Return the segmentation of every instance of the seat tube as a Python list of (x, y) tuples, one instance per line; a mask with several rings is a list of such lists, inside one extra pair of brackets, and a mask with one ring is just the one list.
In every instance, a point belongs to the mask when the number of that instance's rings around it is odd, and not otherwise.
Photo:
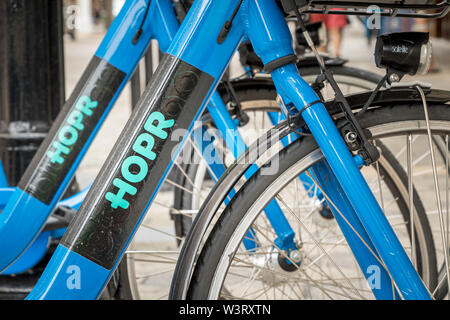
[[(293, 103), (299, 111), (303, 110), (301, 114), (317, 142), (350, 204), (379, 254), (381, 259), (389, 271), (403, 298), (408, 299), (430, 299), (430, 295), (417, 273), (367, 184), (326, 109), (315, 92), (300, 76), (294, 62), (272, 70), (271, 75), (278, 92), (283, 98), (286, 104)], [(251, 0), (247, 2), (246, 14), (248, 18), (246, 31), (256, 52), (260, 57), (265, 65), (278, 59), (293, 54), (292, 39), (281, 11), (276, 5), (275, 1)]]

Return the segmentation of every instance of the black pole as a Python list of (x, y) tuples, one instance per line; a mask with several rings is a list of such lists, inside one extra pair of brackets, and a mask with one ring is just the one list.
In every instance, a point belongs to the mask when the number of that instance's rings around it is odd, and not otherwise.
[(146, 53), (144, 58), (145, 60), (145, 77), (146, 85), (148, 85), (153, 74), (153, 70), (152, 51), (152, 45), (150, 44), (148, 49)]
[[(15, 186), (21, 177), (65, 101), (64, 57), (63, 52), (63, 1), (59, 0), (0, 0), (0, 156), (10, 185)], [(56, 244), (52, 242), (46, 257), (36, 266), (24, 273), (13, 277), (0, 275), (0, 299), (23, 299), (32, 288), (38, 279), (47, 263)], [(77, 189), (75, 180), (66, 195)]]
[(139, 99), (141, 95), (140, 73), (140, 68), (138, 64), (130, 80), (131, 88), (131, 97), (132, 109), (136, 106)]
[[(131, 90), (131, 98), (132, 108), (135, 107), (141, 95), (141, 81), (140, 76), (141, 72), (140, 67), (139, 63), (130, 80)], [(150, 44), (144, 56), (145, 65), (144, 69), (145, 79), (145, 86), (147, 86), (153, 74), (152, 53), (152, 49)]]
[(10, 185), (16, 185), (26, 168), (65, 100), (63, 45), (63, 33), (62, 0), (13, 0), (0, 2), (0, 156), (6, 172)]

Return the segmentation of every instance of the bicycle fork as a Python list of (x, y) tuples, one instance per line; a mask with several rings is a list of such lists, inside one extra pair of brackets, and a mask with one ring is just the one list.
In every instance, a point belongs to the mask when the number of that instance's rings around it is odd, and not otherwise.
[[(354, 231), (343, 225), (347, 223), (337, 219), (346, 239), (351, 239), (355, 237), (355, 231), (368, 242), (366, 247), (362, 241), (348, 241), (358, 261), (366, 278), (371, 275), (366, 271), (368, 266), (373, 265), (383, 270), (385, 265), (390, 274), (383, 271), (380, 275), (382, 285), (381, 289), (371, 288), (377, 298), (391, 299), (396, 297), (395, 290), (391, 284), (390, 276), (404, 299), (430, 299), (430, 295), (408, 257), (367, 184), (327, 110), (315, 92), (300, 76), (294, 63), (281, 64), (282, 60), (276, 54), (283, 46), (290, 45), (278, 40), (286, 37), (288, 32), (283, 15), (269, 14), (274, 9), (272, 1), (248, 1), (248, 13), (250, 17), (246, 30), (256, 52), (263, 61), (265, 65), (279, 61), (281, 66), (272, 71), (271, 75), (278, 92), (288, 106), (291, 102), (301, 114), (325, 157), (327, 165), (320, 164), (313, 166), (312, 171), (321, 190), (336, 190), (329, 196), (334, 204), (342, 204), (340, 210), (346, 221), (353, 222)], [(331, 204), (335, 217), (339, 216), (339, 212)], [(257, 26), (264, 25), (264, 31)], [(369, 260), (363, 262), (364, 257)]]
[[(214, 121), (220, 134), (225, 142), (228, 149), (232, 151), (234, 158), (238, 158), (247, 148), (245, 143), (239, 132), (237, 125), (230, 115), (217, 90), (212, 96), (207, 106), (209, 113)], [(295, 233), (292, 229), (282, 210), (276, 200), (272, 200), (265, 209), (265, 213), (272, 227), (277, 235), (275, 243), (278, 248), (289, 253), (293, 250), (298, 250), (294, 241)], [(195, 143), (207, 162), (209, 171), (214, 181), (217, 182), (218, 178), (225, 172), (225, 166), (221, 163), (222, 158), (211, 157), (209, 150), (216, 152), (213, 143), (213, 139), (203, 126), (193, 133)], [(244, 244), (247, 251), (254, 251), (259, 245), (259, 241), (254, 237), (254, 233), (250, 229), (244, 240)], [(258, 170), (258, 166), (254, 163), (251, 168), (245, 173), (245, 177), (248, 179)], [(229, 200), (233, 197), (235, 193), (229, 194)], [(224, 201), (228, 204), (228, 198)]]

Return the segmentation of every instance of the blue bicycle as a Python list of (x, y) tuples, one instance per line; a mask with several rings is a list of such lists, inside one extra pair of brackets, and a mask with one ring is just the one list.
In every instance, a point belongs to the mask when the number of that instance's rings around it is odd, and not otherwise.
[[(176, 175), (169, 175), (164, 184), (174, 189), (173, 207), (169, 205), (170, 199), (165, 192), (157, 196), (148, 212), (152, 212), (139, 229), (133, 243), (127, 251), (119, 269), (120, 276), (118, 280), (119, 284), (115, 296), (126, 298), (143, 298), (148, 299), (167, 298), (169, 291), (169, 286), (180, 248), (179, 244), (182, 243), (201, 205), (214, 184), (225, 171), (226, 167), (250, 145), (259, 136), (285, 119), (276, 100), (276, 91), (270, 78), (260, 72), (264, 65), (251, 50), (246, 42), (239, 47), (240, 59), (247, 71), (244, 75), (229, 82), (225, 81), (219, 84), (218, 91), (224, 103), (238, 126), (231, 131), (229, 127), (224, 126), (217, 113), (210, 106), (202, 118), (202, 123), (189, 140), (175, 163)], [(328, 68), (333, 72), (336, 80), (347, 94), (373, 89), (380, 80), (381, 76), (343, 65), (343, 60), (324, 57)], [(309, 83), (314, 83), (320, 71), (316, 61), (310, 58), (302, 57), (297, 64), (304, 79)], [(310, 194), (309, 201), (317, 209), (318, 217), (330, 217), (331, 213), (320, 194)], [(327, 85), (319, 90), (324, 97), (330, 97), (331, 88)], [(175, 232), (171, 227), (166, 213), (169, 209), (174, 223)], [(296, 135), (292, 134), (283, 141), (286, 145), (293, 141)], [(302, 176), (301, 183), (312, 184), (307, 177)], [(169, 189), (163, 185), (162, 190)], [(252, 176), (250, 171), (247, 176)]]
[[(181, 255), (172, 290), (173, 298), (233, 296), (230, 285), (223, 286), (229, 263), (237, 260), (222, 257), (234, 257), (240, 240), (244, 239), (245, 254), (252, 259), (249, 270), (276, 260), (276, 265), (296, 278), (281, 282), (297, 286), (304, 282), (301, 275), (312, 279), (311, 283), (324, 282), (302, 270), (305, 261), (315, 266), (318, 256), (310, 260), (304, 259), (308, 242), (306, 235), (321, 249), (324, 244), (310, 236), (308, 228), (292, 228), (291, 216), (298, 222), (302, 222), (289, 205), (293, 203), (275, 194), (290, 181), (287, 177), (298, 177), (302, 171), (313, 182), (324, 196), (345, 239), (338, 243), (347, 242), (364, 276), (371, 283), (373, 270), (378, 271), (377, 281), (369, 289), (378, 298), (429, 299), (436, 290), (420, 279), (421, 269), (418, 258), (422, 251), (414, 250), (421, 239), (416, 223), (412, 223), (411, 260), (382, 210), (384, 201), (377, 201), (360, 171), (361, 166), (376, 165), (383, 147), (377, 148), (372, 139), (407, 131), (410, 142), (416, 135), (425, 135), (429, 142), (434, 181), (439, 182), (432, 133), (446, 137), (448, 133), (445, 102), (449, 101), (447, 92), (412, 87), (368, 93), (345, 99), (318, 55), (324, 79), (336, 90), (336, 99), (326, 107), (316, 92), (299, 76), (295, 63), (290, 34), (281, 10), (274, 1), (223, 1), (197, 0), (192, 7), (110, 156), (56, 250), (42, 277), (29, 297), (42, 299), (97, 298), (115, 270), (176, 157), (189, 135), (184, 135), (181, 142), (171, 137), (180, 129), (191, 131), (213, 92), (233, 53), (246, 34), (274, 82), (286, 120), (259, 140), (241, 158), (226, 171), (197, 216)], [(40, 213), (46, 212), (63, 187), (56, 190), (46, 188), (48, 171), (54, 179), (65, 179), (65, 174), (55, 175), (54, 165), (68, 171), (60, 154), (70, 154), (70, 149), (64, 149), (76, 129), (89, 124), (79, 119), (90, 119), (98, 105), (91, 91), (99, 92), (94, 83), (80, 88), (80, 95), (67, 109), (69, 116), (66, 130), (69, 134), (49, 135), (44, 149), (52, 147), (50, 159), (44, 169), (28, 177), (29, 183), (20, 185), (13, 195), (21, 212), (29, 205)], [(135, 45), (128, 50), (108, 51), (120, 47), (112, 37), (99, 50), (94, 69), (101, 65), (103, 80), (116, 80), (122, 69), (127, 69), (125, 57), (147, 46), (139, 40), (149, 35), (142, 26), (131, 22), (126, 26), (118, 19), (114, 31), (124, 31), (124, 39)], [(218, 230), (236, 217), (227, 213), (237, 207), (236, 203), (244, 204), (241, 209), (247, 212), (229, 233), (212, 231), (211, 237), (225, 239), (226, 245), (220, 240), (219, 263), (211, 265), (210, 271), (203, 269), (210, 254), (202, 253), (192, 275), (196, 253), (209, 223), (216, 213), (221, 217), (214, 230)], [(257, 162), (262, 154), (292, 132), (301, 137), (278, 154), (279, 164), (271, 175), (277, 187), (271, 189), (264, 182), (255, 201), (248, 208), (242, 200), (248, 196), (249, 185), (260, 179), (264, 168), (275, 168)], [(428, 42), (421, 38), (410, 49), (421, 54), (402, 64), (384, 60), (389, 53), (379, 52), (380, 65), (388, 67), (388, 79), (392, 82), (401, 77), (401, 72), (415, 73), (426, 64)], [(259, 240), (269, 235), (258, 226), (252, 227), (251, 222), (262, 210), (271, 222), (264, 226), (278, 230), (276, 240), (265, 244)], [(339, 266), (338, 275), (344, 278), (346, 285), (340, 285), (347, 297), (364, 297), (365, 290), (356, 286)], [(448, 271), (447, 241), (438, 183), (435, 183), (445, 265)], [(407, 165), (410, 218), (417, 222), (412, 171), (414, 165)], [(236, 182), (250, 170), (255, 170), (256, 163), (260, 168), (236, 195)], [(123, 11), (123, 19), (139, 8), (150, 9), (141, 1), (130, 1)], [(302, 26), (302, 17), (297, 10), (298, 1), (283, 2), (284, 9), (295, 12)], [(302, 155), (292, 170), (284, 153)], [(228, 196), (232, 199), (223, 215), (216, 211)], [(405, 103), (411, 108), (393, 112), (391, 106)], [(340, 281), (331, 270), (328, 277), (334, 285)], [(376, 112), (379, 123), (364, 122)], [(403, 39), (392, 36), (385, 40), (397, 43)], [(303, 24), (302, 29), (306, 39), (311, 40)], [(207, 241), (204, 252), (214, 243)], [(277, 283), (276, 278), (264, 284)], [(300, 290), (297, 295), (309, 296)], [(358, 109), (358, 119), (352, 111)], [(444, 166), (444, 181), (448, 177)], [(320, 149), (313, 144), (312, 135)], [(408, 37), (422, 37), (416, 33)], [(329, 114), (335, 115), (335, 123)], [(327, 250), (321, 250), (328, 258)], [(297, 147), (302, 144), (302, 152)]]
[[(170, 177), (164, 181), (175, 188), (175, 207), (171, 210), (175, 223), (176, 232), (173, 236), (167, 226), (155, 225), (151, 222), (143, 224), (146, 231), (142, 237), (145, 245), (135, 243), (134, 248), (140, 246), (140, 250), (127, 250), (127, 257), (102, 297), (131, 298), (138, 298), (137, 282), (143, 282), (154, 291), (158, 291), (157, 286), (150, 278), (158, 278), (161, 285), (161, 275), (166, 277), (166, 295), (171, 274), (174, 267), (178, 249), (175, 241), (163, 241), (157, 235), (171, 236), (179, 242), (186, 234), (193, 216), (199, 207), (201, 195), (207, 185), (204, 180), (207, 171), (216, 180), (224, 171), (223, 161), (219, 161), (213, 166), (207, 166), (207, 160), (188, 164), (184, 162), (177, 163), (178, 174), (174, 182)], [(239, 50), (246, 72), (244, 76), (234, 80), (223, 82), (219, 87), (219, 94), (212, 97), (199, 132), (208, 129), (216, 128), (215, 132), (208, 131), (217, 141), (226, 137), (233, 137), (224, 144), (224, 149), (230, 150), (232, 160), (243, 151), (250, 142), (247, 131), (253, 131), (254, 139), (271, 126), (283, 120), (276, 98), (276, 91), (271, 80), (266, 75), (258, 73), (264, 66), (247, 42), (242, 44)], [(54, 249), (87, 192), (83, 191), (68, 199), (56, 203), (56, 210), (46, 222), (44, 228), (33, 243), (16, 262), (3, 271), (3, 276), (14, 275), (9, 286), (14, 286), (14, 281), (24, 283), (31, 288), (45, 256)], [(49, 211), (44, 211), (40, 219), (31, 209), (23, 219), (8, 218), (15, 212), (6, 209), (1, 231), (10, 243), (16, 243), (19, 238), (22, 244), (13, 250), (6, 245), (3, 257), (4, 266), (12, 261), (36, 234), (14, 232), (14, 238), (9, 232), (23, 227), (23, 220), (27, 220), (36, 232)], [(349, 93), (374, 88), (381, 77), (372, 73), (344, 66), (345, 60), (323, 57), (328, 68), (333, 72), (338, 83), (345, 87), (345, 92)], [(186, 16), (181, 2), (174, 2), (174, 9), (167, 0), (160, 5), (162, 18), (152, 22), (153, 31), (151, 38), (166, 39), (167, 35), (157, 25), (163, 23), (174, 25), (168, 30), (169, 34), (178, 28), (177, 21), (173, 19), (173, 9), (178, 13), (178, 18)], [(302, 77), (313, 84), (320, 72), (317, 62), (311, 57), (304, 57), (297, 63), (302, 72)], [(161, 201), (155, 201), (160, 207), (159, 209), (152, 208), (154, 218), (158, 213), (158, 219), (167, 220), (167, 203), (161, 209), (161, 204), (169, 202), (165, 199)], [(158, 271), (142, 274), (133, 272), (135, 262), (141, 264), (137, 269), (155, 269), (155, 266), (149, 267), (149, 261), (157, 264)], [(14, 189), (10, 188), (4, 179), (1, 199), (6, 203)], [(157, 5), (141, 12), (143, 18), (147, 15), (154, 18)], [(53, 132), (65, 131), (69, 137), (69, 133), (65, 123), (57, 123)], [(303, 52), (306, 45), (301, 37), (297, 36), (297, 52)], [(201, 140), (192, 144), (194, 152), (208, 147)], [(323, 197), (318, 198), (317, 207), (325, 207), (320, 211), (329, 215), (328, 207), (322, 206)], [(99, 104), (108, 103), (110, 96), (105, 95), (96, 99)], [(331, 91), (328, 85), (319, 90), (324, 97)], [(73, 150), (72, 159), (64, 161), (64, 166), (69, 167), (77, 151)], [(74, 101), (79, 93), (77, 89), (69, 100), (68, 105)], [(65, 112), (75, 118), (76, 110), (70, 110), (66, 108)], [(140, 295), (148, 298), (165, 296), (160, 291), (157, 296)], [(57, 141), (53, 143), (60, 147), (56, 151), (65, 149)], [(86, 74), (100, 72), (88, 68)], [(81, 146), (84, 138), (80, 137), (76, 142)], [(43, 163), (32, 169), (36, 172)], [(54, 188), (58, 185), (58, 181), (53, 181)], [(83, 128), (85, 138), (88, 128)], [(82, 120), (75, 128), (81, 128)], [(166, 250), (160, 250), (162, 245), (166, 246)], [(67, 175), (66, 181), (74, 174)], [(321, 29), (310, 30), (317, 33)], [(162, 42), (163, 51), (166, 43)], [(56, 152), (52, 149), (46, 153)], [(97, 134), (92, 133), (90, 139)], [(133, 78), (137, 75), (135, 70)]]

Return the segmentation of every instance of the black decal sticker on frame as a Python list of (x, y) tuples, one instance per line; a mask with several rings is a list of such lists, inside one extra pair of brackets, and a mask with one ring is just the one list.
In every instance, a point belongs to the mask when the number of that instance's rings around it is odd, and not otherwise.
[(214, 78), (191, 65), (166, 53), (148, 87), (143, 94), (136, 109), (119, 138), (73, 222), (61, 242), (65, 246), (83, 256), (110, 270), (122, 251), (141, 216), (145, 212), (150, 198), (156, 190), (159, 182), (166, 172), (174, 149), (179, 145), (179, 141), (172, 141), (171, 135), (174, 130), (189, 128), (214, 83)]
[(125, 78), (126, 74), (100, 58), (94, 56), (87, 67), (70, 97), (59, 114), (46, 138), (42, 143), (39, 149), (17, 186), (45, 204), (51, 202), (84, 146)]

